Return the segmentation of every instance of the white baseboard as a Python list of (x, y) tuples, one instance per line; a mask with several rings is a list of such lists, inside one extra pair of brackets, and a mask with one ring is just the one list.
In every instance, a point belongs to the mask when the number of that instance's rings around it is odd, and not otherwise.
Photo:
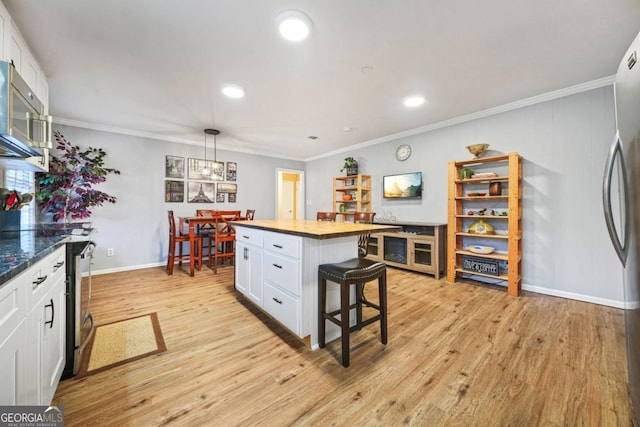
[(608, 306), (617, 308), (628, 309), (632, 308), (633, 303), (626, 303), (623, 301), (614, 300), (596, 297), (553, 289), (523, 284), (522, 286), (522, 290), (569, 299), (587, 302), (595, 304)]
[(140, 265), (121, 267), (110, 269), (94, 270), (90, 273), (93, 275), (100, 275), (120, 272), (136, 270), (161, 266), (165, 266), (167, 262), (158, 262), (160, 263), (155, 263)]

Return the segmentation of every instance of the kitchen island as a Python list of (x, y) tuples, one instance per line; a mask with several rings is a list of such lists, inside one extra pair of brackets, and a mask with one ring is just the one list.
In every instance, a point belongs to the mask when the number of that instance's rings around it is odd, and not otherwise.
[[(257, 220), (232, 222), (236, 228), (236, 289), (244, 295), (254, 304), (314, 349), (318, 348), (318, 326), (317, 321), (318, 299), (317, 269), (320, 264), (339, 262), (358, 256), (357, 239), (362, 233), (400, 230), (401, 227), (390, 225), (326, 222), (311, 220)], [(339, 308), (339, 287), (329, 285), (327, 296), (328, 309)], [(326, 330), (327, 342), (340, 336), (340, 329), (330, 322)]]

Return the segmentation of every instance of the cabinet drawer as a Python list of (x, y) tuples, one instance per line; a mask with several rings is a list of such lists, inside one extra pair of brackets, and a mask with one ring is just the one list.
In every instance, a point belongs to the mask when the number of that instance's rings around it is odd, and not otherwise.
[(63, 281), (66, 275), (65, 256), (65, 247), (63, 246), (54, 252), (32, 266), (26, 272), (27, 306), (27, 312), (30, 312), (33, 308), (44, 296), (55, 283), (62, 278)]
[(300, 312), (301, 312), (299, 299), (290, 297), (283, 292), (273, 287), (267, 283), (265, 283), (264, 290), (264, 309), (278, 321), (297, 335), (300, 336)]
[(265, 251), (263, 258), (263, 272), (265, 280), (282, 288), (296, 296), (300, 296), (301, 292), (300, 286), (299, 267), (299, 260), (288, 258)]
[(0, 346), (5, 341), (18, 326), (26, 315), (26, 281), (27, 275), (24, 273), (19, 275), (5, 284), (0, 289)]
[(300, 258), (301, 248), (301, 238), (296, 236), (288, 235), (279, 233), (265, 232), (264, 237), (264, 249), (295, 258)]
[(260, 247), (262, 247), (263, 243), (263, 236), (264, 232), (261, 230), (252, 229), (250, 228), (236, 227), (236, 240), (244, 242)]

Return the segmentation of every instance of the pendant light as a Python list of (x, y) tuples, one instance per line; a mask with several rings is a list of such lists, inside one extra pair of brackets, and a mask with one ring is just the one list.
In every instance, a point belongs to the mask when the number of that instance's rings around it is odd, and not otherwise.
[(214, 135), (214, 162), (218, 161), (217, 160), (216, 145), (216, 137), (221, 131), (214, 129), (204, 129), (205, 136), (204, 149), (204, 155), (205, 165), (201, 171), (201, 175), (206, 176), (211, 175), (212, 171), (208, 168), (207, 153), (207, 135)]

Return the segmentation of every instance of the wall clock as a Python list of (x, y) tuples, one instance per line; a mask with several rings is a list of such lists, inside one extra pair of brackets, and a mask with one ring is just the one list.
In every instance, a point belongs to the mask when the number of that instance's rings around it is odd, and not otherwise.
[(407, 144), (403, 144), (399, 146), (398, 146), (395, 153), (396, 159), (400, 161), (404, 161), (408, 159), (410, 157), (411, 153), (411, 147)]

